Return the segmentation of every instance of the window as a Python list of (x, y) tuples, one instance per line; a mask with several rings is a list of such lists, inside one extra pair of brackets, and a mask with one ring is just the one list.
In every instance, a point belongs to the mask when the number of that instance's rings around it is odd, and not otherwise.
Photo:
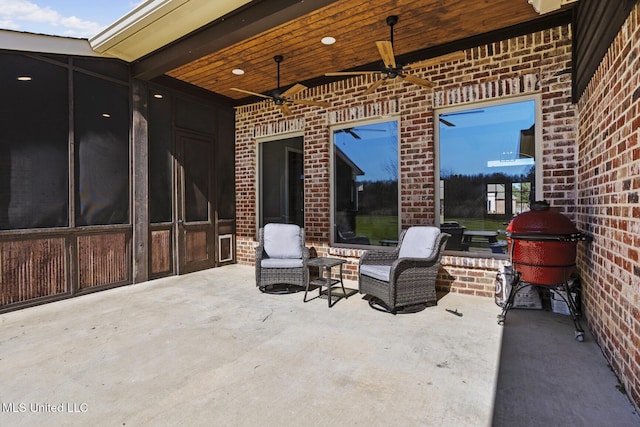
[(500, 183), (498, 184), (487, 184), (487, 213), (491, 215), (504, 214), (505, 212), (505, 183)]
[(347, 246), (370, 245), (396, 245), (398, 237), (399, 230), (398, 151), (398, 120), (375, 121), (349, 126), (336, 127), (332, 131), (332, 227), (334, 231), (331, 240), (332, 244)]
[[(162, 97), (151, 96), (148, 101), (150, 118), (149, 123), (149, 206), (151, 223), (172, 222), (173, 178), (173, 138), (172, 99), (167, 93), (162, 93)], [(152, 93), (160, 93), (158, 90)]]
[(259, 222), (260, 228), (269, 223), (290, 223), (304, 227), (304, 185), (303, 162), (303, 137), (294, 137), (292, 138), (260, 142), (259, 147)]
[(519, 183), (512, 183), (512, 195), (513, 203), (512, 212), (516, 215), (529, 209), (529, 202), (531, 199), (531, 191), (532, 187), (530, 182), (523, 182)]
[(3, 85), (0, 100), (0, 230), (57, 227), (67, 227), (69, 223), (69, 123), (68, 72), (64, 67), (18, 54), (6, 54), (1, 54), (0, 80)]
[(75, 172), (75, 192), (76, 226), (92, 225), (125, 224), (129, 223), (129, 131), (130, 125), (129, 98), (129, 90), (128, 86), (76, 71), (74, 77)]
[(536, 161), (537, 139), (538, 96), (531, 96), (509, 101), (480, 103), (470, 106), (442, 109), (435, 113), (438, 167), (436, 172), (439, 180), (438, 214), (440, 223), (462, 231), (453, 237), (462, 241), (446, 246), (473, 252), (505, 253), (505, 236), (500, 231), (505, 229), (512, 216), (529, 209), (530, 203), (535, 199), (536, 183), (541, 179), (540, 162)]

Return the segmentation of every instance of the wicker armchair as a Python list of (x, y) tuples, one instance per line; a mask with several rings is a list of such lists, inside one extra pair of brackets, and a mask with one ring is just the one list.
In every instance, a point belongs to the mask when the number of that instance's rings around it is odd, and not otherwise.
[(309, 256), (309, 249), (305, 247), (305, 238), (304, 229), (294, 224), (287, 224), (271, 223), (259, 229), (259, 244), (256, 250), (255, 264), (256, 284), (262, 292), (283, 292), (282, 287), (277, 287), (273, 285), (287, 285), (283, 291), (291, 292), (289, 285), (297, 286), (299, 290), (304, 288), (308, 279), (307, 263)]
[(440, 228), (428, 226), (415, 226), (403, 231), (397, 246), (393, 251), (370, 250), (365, 252), (359, 262), (359, 293), (370, 295), (369, 305), (373, 308), (395, 314), (399, 311), (414, 311), (437, 303), (435, 284), (440, 264), (440, 260), (450, 234), (440, 232)]

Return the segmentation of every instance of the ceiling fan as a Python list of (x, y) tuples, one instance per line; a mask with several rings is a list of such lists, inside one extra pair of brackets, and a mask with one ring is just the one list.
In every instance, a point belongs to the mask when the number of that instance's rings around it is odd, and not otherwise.
[(456, 127), (456, 124), (455, 124), (449, 120), (448, 120), (443, 117), (449, 117), (463, 115), (481, 113), (485, 112), (482, 108), (477, 110), (464, 111), (449, 113), (441, 114), (439, 117), (439, 121), (446, 126), (451, 127)]
[[(382, 79), (376, 81), (361, 95), (367, 95), (373, 92), (389, 79), (393, 79), (399, 77), (413, 83), (424, 87), (431, 88), (436, 85), (429, 81), (407, 73), (412, 68), (400, 66), (396, 63), (393, 47), (393, 28), (398, 20), (398, 16), (393, 15), (386, 18), (386, 22), (390, 28), (390, 41), (377, 41), (376, 44), (380, 55), (383, 61), (384, 65), (382, 69), (378, 71), (333, 72), (324, 74), (327, 76), (339, 76), (354, 75), (375, 74), (379, 73), (383, 75)], [(419, 68), (422, 62), (414, 64), (413, 68)], [(423, 62), (432, 62), (430, 60)]]
[(298, 99), (292, 99), (290, 98), (307, 89), (307, 87), (299, 83), (295, 84), (283, 92), (281, 92), (280, 85), (280, 64), (284, 59), (282, 55), (277, 55), (273, 58), (277, 64), (277, 88), (271, 95), (267, 95), (237, 88), (230, 88), (232, 90), (264, 98), (269, 99), (277, 106), (279, 107), (284, 115), (288, 115), (292, 114), (288, 104), (298, 104), (312, 106), (329, 107), (331, 104), (327, 102)]
[(339, 133), (345, 133), (358, 140), (360, 140), (363, 138), (356, 132), (386, 132), (386, 130), (382, 129), (372, 129), (348, 127), (348, 128), (339, 129), (334, 132)]

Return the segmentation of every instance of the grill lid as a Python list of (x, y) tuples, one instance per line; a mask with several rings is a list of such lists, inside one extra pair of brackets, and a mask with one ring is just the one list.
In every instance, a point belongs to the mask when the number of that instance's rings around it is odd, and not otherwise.
[(577, 229), (571, 220), (561, 213), (550, 208), (548, 202), (544, 201), (537, 201), (532, 203), (530, 211), (524, 212), (514, 217), (509, 224), (506, 230), (509, 236), (515, 239), (537, 238), (542, 239), (557, 239), (560, 235), (569, 240), (573, 240), (579, 237), (581, 233)]

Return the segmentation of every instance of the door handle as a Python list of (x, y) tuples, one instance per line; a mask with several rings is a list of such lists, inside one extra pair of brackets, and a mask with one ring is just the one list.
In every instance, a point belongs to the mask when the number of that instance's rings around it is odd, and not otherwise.
[(180, 225), (184, 223), (185, 222), (181, 219), (180, 218), (177, 222), (178, 225)]

